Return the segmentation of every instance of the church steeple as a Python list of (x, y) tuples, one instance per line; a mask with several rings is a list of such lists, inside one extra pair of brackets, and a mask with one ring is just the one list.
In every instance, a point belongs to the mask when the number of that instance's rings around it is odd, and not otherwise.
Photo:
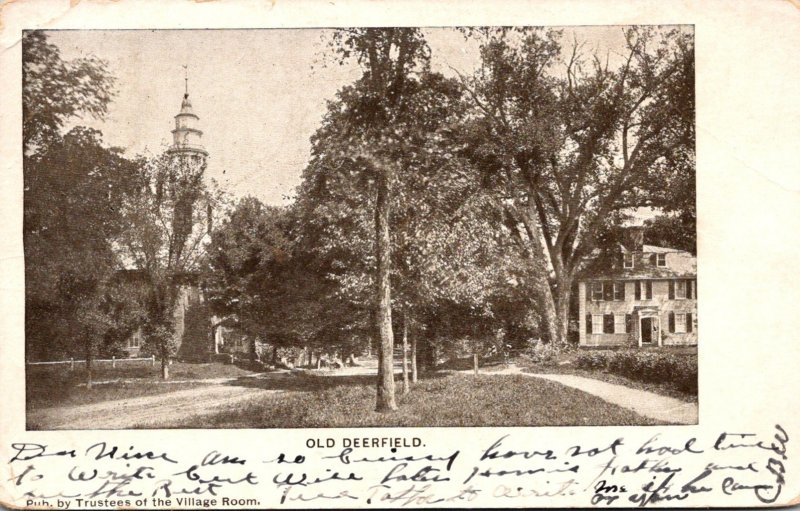
[[(201, 140), (203, 133), (198, 127), (199, 118), (194, 112), (189, 98), (188, 87), (188, 70), (185, 75), (185, 92), (181, 106), (180, 112), (175, 116), (175, 129), (172, 130), (173, 138), (173, 144), (168, 151), (171, 154), (177, 154), (204, 158), (209, 155), (203, 146)], [(185, 71), (188, 66), (184, 66)]]

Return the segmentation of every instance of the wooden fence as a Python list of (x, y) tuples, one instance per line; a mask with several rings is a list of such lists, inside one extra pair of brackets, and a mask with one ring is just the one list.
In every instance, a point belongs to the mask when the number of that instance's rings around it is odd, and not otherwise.
[[(149, 361), (152, 367), (155, 365), (155, 357), (154, 356), (143, 358), (122, 358), (118, 359), (113, 356), (112, 359), (94, 359), (91, 361), (100, 363), (107, 362), (111, 363), (112, 368), (116, 368), (118, 363), (140, 361)], [(86, 364), (86, 360), (75, 360), (73, 357), (68, 360), (58, 361), (32, 362), (28, 362), (27, 366), (59, 365), (68, 364), (70, 371), (74, 369), (76, 364)]]

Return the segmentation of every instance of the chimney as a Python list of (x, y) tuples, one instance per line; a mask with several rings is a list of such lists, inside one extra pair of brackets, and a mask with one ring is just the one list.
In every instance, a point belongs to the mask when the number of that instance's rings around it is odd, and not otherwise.
[(626, 249), (632, 252), (641, 252), (643, 248), (644, 236), (644, 228), (641, 226), (637, 226), (633, 227), (626, 227), (623, 238), (623, 243)]

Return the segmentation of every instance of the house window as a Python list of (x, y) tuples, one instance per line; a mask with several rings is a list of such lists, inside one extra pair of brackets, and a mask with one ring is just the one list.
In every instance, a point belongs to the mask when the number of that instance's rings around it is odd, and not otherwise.
[(675, 333), (686, 333), (687, 329), (686, 314), (684, 313), (675, 313)]
[(614, 314), (614, 334), (622, 334), (626, 333), (626, 314)]
[(613, 282), (613, 299), (617, 301), (624, 301), (625, 297), (625, 282)]
[(614, 325), (615, 323), (614, 314), (603, 314), (603, 333), (612, 334), (614, 333)]
[(127, 348), (138, 348), (141, 346), (141, 342), (142, 334), (141, 329), (137, 329), (129, 338), (127, 344)]
[(667, 266), (666, 261), (666, 254), (664, 253), (660, 253), (658, 254), (657, 255), (657, 266), (660, 267), (665, 267)]
[(635, 299), (637, 300), (648, 299), (646, 300), (652, 299), (652, 281), (636, 281), (634, 285), (635, 293)]
[(599, 314), (594, 314), (596, 315), (592, 315), (592, 329), (591, 334), (599, 334), (603, 333), (603, 315)]
[(623, 254), (623, 267), (627, 269), (633, 269), (634, 267), (634, 255), (631, 253), (625, 253), (627, 254)]
[(675, 299), (685, 299), (687, 296), (687, 286), (686, 281), (680, 280), (675, 282)]
[(603, 282), (593, 282), (592, 285), (592, 300), (597, 301), (603, 301)]

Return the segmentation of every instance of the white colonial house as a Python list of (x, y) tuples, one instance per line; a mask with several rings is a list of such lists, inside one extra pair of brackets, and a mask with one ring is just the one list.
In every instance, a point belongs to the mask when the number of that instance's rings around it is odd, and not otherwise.
[(686, 251), (644, 244), (642, 229), (632, 229), (627, 243), (619, 246), (619, 251), (609, 262), (606, 268), (594, 266), (583, 274), (578, 282), (579, 326), (579, 346), (584, 347), (697, 345), (697, 286), (696, 257)]

